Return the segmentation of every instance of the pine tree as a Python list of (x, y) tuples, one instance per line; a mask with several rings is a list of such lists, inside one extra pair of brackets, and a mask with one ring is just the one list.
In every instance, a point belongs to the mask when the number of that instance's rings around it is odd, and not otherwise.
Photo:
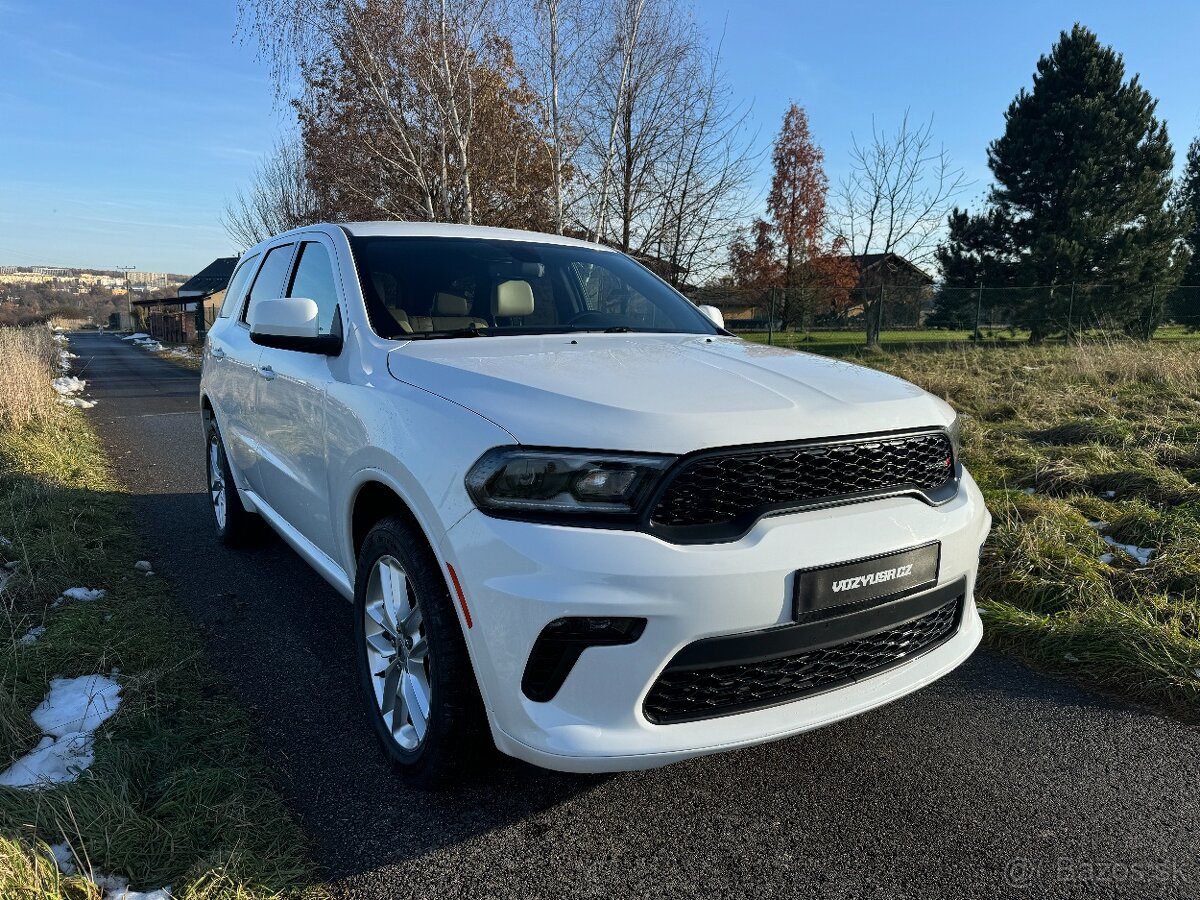
[(1191, 252), (1190, 262), (1182, 278), (1182, 286), (1175, 296), (1174, 313), (1177, 321), (1187, 325), (1192, 330), (1200, 329), (1200, 138), (1195, 138), (1189, 145), (1186, 164), (1179, 188), (1177, 203), (1182, 215), (1186, 216), (1189, 227), (1186, 237), (1186, 242)]
[[(940, 255), (945, 278), (986, 277), (990, 283), (1047, 287), (1026, 292), (1017, 310), (1018, 323), (1031, 328), (1033, 342), (1072, 323), (1112, 325), (1133, 334), (1148, 335), (1161, 316), (1166, 285), (1177, 282), (1182, 270), (1174, 252), (1182, 235), (1182, 220), (1170, 203), (1173, 156), (1165, 125), (1154, 116), (1156, 102), (1135, 76), (1126, 81), (1123, 57), (1078, 23), (1039, 59), (1031, 90), (1022, 89), (1005, 112), (1006, 131), (988, 147), (988, 163), (995, 179), (984, 215), (951, 214), (949, 238)], [(1104, 290), (1074, 292), (1073, 284), (1105, 285)]]

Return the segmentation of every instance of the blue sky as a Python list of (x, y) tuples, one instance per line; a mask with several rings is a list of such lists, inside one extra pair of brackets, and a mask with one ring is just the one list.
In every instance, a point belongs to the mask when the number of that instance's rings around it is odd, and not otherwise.
[[(236, 1), (87, 3), (56, 0), (0, 0), (0, 262), (105, 267), (132, 265), (144, 270), (190, 273), (235, 248), (219, 224), (228, 195), (248, 181), (256, 161), (291, 117), (276, 107), (265, 70), (234, 37)], [(724, 65), (736, 93), (751, 101), (760, 144), (768, 146), (790, 99), (807, 107), (814, 135), (824, 148), (831, 182), (845, 170), (851, 135), (869, 132), (872, 118), (890, 128), (908, 108), (918, 120), (933, 115), (935, 132), (976, 184), (964, 198), (971, 201), (986, 189), (985, 145), (1002, 130), (1002, 112), (1061, 30), (1080, 20), (1125, 55), (1127, 66), (1158, 99), (1178, 153), (1200, 129), (1200, 56), (1194, 49), (1200, 30), (1200, 4), (1011, 0), (1003, 5), (933, 0), (922, 2), (797, 3), (697, 0), (696, 15), (715, 41), (724, 33)]]

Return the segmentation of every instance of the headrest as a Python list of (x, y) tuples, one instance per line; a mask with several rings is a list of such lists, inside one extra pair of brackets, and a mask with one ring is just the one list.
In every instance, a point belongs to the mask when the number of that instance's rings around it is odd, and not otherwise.
[(448, 293), (438, 292), (435, 297), (434, 315), (443, 316), (464, 316), (469, 314), (470, 304), (465, 297)]
[(492, 310), (494, 316), (507, 317), (520, 317), (530, 315), (534, 312), (534, 298), (531, 286), (528, 282), (523, 280), (514, 279), (501, 282), (496, 285), (493, 295)]

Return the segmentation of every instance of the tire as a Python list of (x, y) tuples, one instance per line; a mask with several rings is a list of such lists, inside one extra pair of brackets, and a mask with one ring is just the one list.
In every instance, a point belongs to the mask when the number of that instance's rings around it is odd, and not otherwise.
[(248, 543), (257, 530), (257, 516), (247, 511), (241, 501), (232, 476), (221, 436), (214, 419), (210, 419), (206, 428), (206, 470), (209, 498), (218, 540), (227, 547), (240, 547)]
[(440, 789), (462, 781), (474, 771), (491, 746), (483, 705), (458, 619), (441, 569), (421, 533), (402, 518), (394, 515), (378, 522), (366, 536), (358, 559), (355, 581), (355, 635), (360, 689), (374, 732), (391, 767), (411, 786), (425, 790)]

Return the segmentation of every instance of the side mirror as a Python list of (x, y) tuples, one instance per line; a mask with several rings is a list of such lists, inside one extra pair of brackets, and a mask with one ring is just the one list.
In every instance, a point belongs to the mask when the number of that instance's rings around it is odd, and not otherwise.
[(722, 312), (717, 307), (710, 305), (698, 305), (699, 311), (715, 325), (719, 328), (724, 329), (725, 325)]
[(319, 334), (319, 309), (314, 300), (302, 298), (284, 298), (269, 300), (262, 300), (253, 305), (250, 326), (251, 340), (258, 345), (281, 349), (335, 356), (341, 352), (342, 338), (340, 334)]

